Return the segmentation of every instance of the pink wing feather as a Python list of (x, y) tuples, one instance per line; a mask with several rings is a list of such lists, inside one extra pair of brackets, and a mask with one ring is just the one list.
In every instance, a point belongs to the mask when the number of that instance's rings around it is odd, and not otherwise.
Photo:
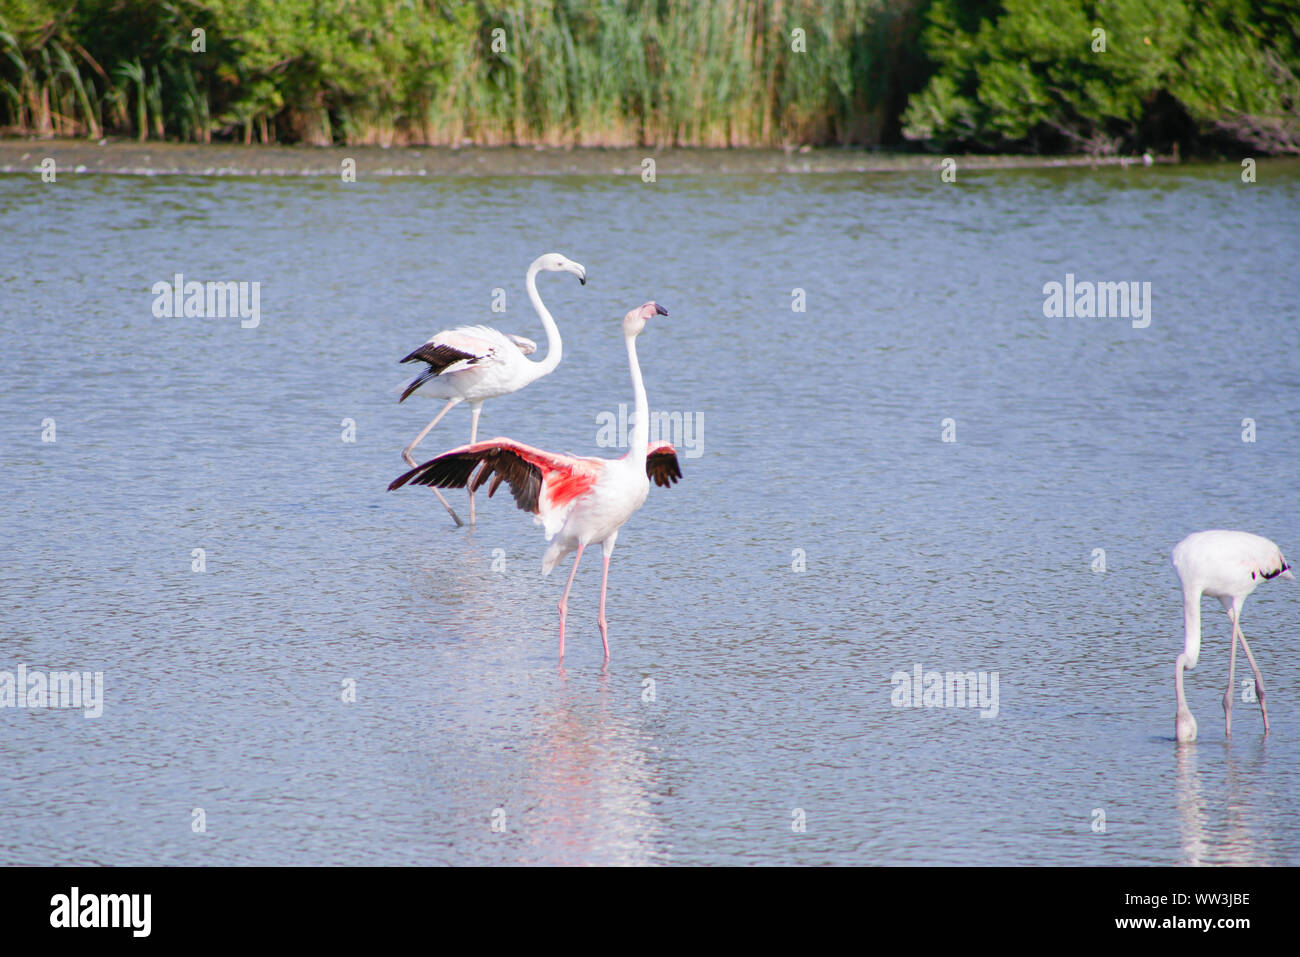
[(490, 497), (503, 480), (508, 483), (519, 508), (536, 514), (568, 504), (590, 490), (600, 478), (605, 466), (604, 461), (546, 452), (503, 436), (453, 449), (412, 469), (389, 485), (390, 491), (408, 484), (433, 486), (443, 488), (463, 488), (472, 481), (472, 490), (477, 490), (495, 473), (488, 490)]

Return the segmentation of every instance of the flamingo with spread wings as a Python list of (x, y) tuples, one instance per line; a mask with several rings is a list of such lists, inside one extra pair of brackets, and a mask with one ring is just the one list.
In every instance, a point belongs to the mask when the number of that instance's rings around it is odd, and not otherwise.
[[(402, 359), (401, 363), (424, 362), (426, 368), (404, 388), (399, 403), (413, 394), (447, 400), (446, 405), (402, 453), (409, 466), (417, 465), (411, 453), (447, 412), (460, 402), (469, 402), (472, 411), (470, 444), (476, 442), (479, 417), (484, 400), (516, 391), (553, 371), (562, 359), (562, 343), (557, 326), (536, 290), (536, 276), (541, 271), (567, 271), (577, 276), (583, 285), (586, 281), (585, 267), (557, 253), (542, 255), (530, 265), (526, 275), (526, 289), (547, 333), (548, 349), (545, 359), (535, 362), (523, 358), (536, 351), (538, 345), (528, 338), (503, 333), (489, 326), (465, 326), (440, 332)], [(433, 489), (458, 526), (463, 523), (445, 498)], [(473, 490), (469, 495), (470, 525), (476, 520)]]
[(603, 553), (603, 568), (598, 621), (606, 660), (609, 656), (606, 613), (606, 596), (610, 559), (621, 527), (645, 503), (651, 479), (659, 486), (671, 486), (682, 476), (674, 447), (667, 442), (649, 443), (648, 404), (634, 342), (652, 316), (669, 312), (652, 300), (625, 314), (623, 328), (635, 399), (634, 424), (627, 454), (614, 460), (551, 453), (502, 437), (455, 448), (410, 470), (391, 483), (390, 491), (408, 484), (445, 488), (470, 488), (471, 493), (488, 482), (490, 498), (503, 481), (507, 483), (518, 507), (533, 514), (551, 542), (543, 558), (542, 572), (547, 575), (571, 551), (576, 551), (573, 567), (558, 606), (560, 618), (560, 659), (564, 656), (568, 598), (585, 546), (600, 542)]

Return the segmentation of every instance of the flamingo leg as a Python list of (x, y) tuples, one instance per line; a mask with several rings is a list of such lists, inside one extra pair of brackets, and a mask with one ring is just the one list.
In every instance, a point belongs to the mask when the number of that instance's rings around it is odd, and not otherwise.
[(607, 621), (605, 612), (607, 585), (610, 561), (617, 537), (617, 531), (603, 543), (603, 567), (600, 600), (598, 618), (598, 623), (601, 633), (605, 660), (610, 659), (607, 633)]
[(574, 580), (585, 545), (579, 544), (577, 550), (572, 569), (563, 594), (558, 604), (560, 619), (560, 629), (559, 654), (561, 661), (564, 657), (565, 639), (565, 625), (567, 614), (567, 602), (570, 590)]
[[(427, 435), (442, 417), (453, 407), (461, 401), (460, 399), (451, 399), (447, 404), (412, 442), (403, 451), (403, 456), (408, 465), (413, 468), (418, 464), (411, 454), (415, 448)], [(437, 488), (430, 486), (439, 500), (447, 510), (458, 528), (464, 524), (446, 499)]]
[(414, 467), (418, 464), (413, 458), (411, 453), (448, 411), (462, 400), (452, 398), (434, 418), (403, 451), (403, 457), (409, 466)]
[(1230, 657), (1229, 680), (1227, 689), (1224, 694), (1223, 705), (1225, 713), (1225, 735), (1230, 737), (1231, 729), (1231, 712), (1235, 681), (1235, 665), (1238, 631), (1236, 617), (1230, 608), (1229, 615), (1233, 625)]
[[(481, 412), (482, 403), (480, 402), (473, 405), (471, 409), (471, 432), (470, 445), (474, 444), (477, 440), (477, 433), (479, 417)], [(469, 523), (471, 526), (475, 524), (475, 510), (474, 491), (471, 485), (469, 493)]]
[(1244, 651), (1254, 673), (1256, 693), (1260, 704), (1263, 718), (1265, 736), (1269, 732), (1269, 726), (1265, 701), (1265, 695), (1262, 677), (1244, 636), (1238, 625), (1236, 629)]

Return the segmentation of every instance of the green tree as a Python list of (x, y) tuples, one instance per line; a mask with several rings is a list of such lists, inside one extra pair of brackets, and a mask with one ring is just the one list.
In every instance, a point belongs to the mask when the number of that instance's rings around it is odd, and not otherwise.
[(937, 70), (925, 88), (911, 98), (903, 118), (906, 137), (944, 147), (1067, 149), (1103, 153), (1142, 146), (1169, 131), (1152, 128), (1151, 117), (1166, 100), (1174, 103), (1207, 135), (1228, 135), (1261, 149), (1288, 150), (1300, 147), (1300, 104), (1294, 71), (1300, 16), (1294, 4), (1240, 0), (1097, 0), (1006, 0), (978, 5), (978, 14), (955, 0), (937, 0), (928, 13), (923, 43)]

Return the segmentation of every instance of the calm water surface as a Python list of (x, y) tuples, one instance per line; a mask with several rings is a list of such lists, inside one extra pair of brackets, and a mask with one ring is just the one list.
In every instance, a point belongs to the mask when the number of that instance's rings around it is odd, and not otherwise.
[[(0, 176), (0, 421), (4, 437), (0, 668), (103, 671), (103, 717), (51, 709), (0, 708), (0, 864), (1297, 864), (1300, 854), (1300, 586), (1279, 580), (1258, 589), (1242, 616), (1268, 685), (1273, 731), (1265, 741), (1256, 705), (1239, 701), (1229, 744), (1219, 703), (1227, 681), (1228, 619), (1207, 599), (1202, 664), (1187, 680), (1202, 740), (1174, 746), (1172, 668), (1181, 644), (1181, 596), (1167, 553), (1189, 531), (1220, 526), (1261, 532), (1300, 557), (1300, 359), (1296, 276), (1300, 167), (1264, 164), (1253, 186), (1232, 166), (973, 173), (950, 185), (929, 174), (793, 176), (505, 177), (338, 182), (275, 178)], [(396, 404), (397, 360), (439, 328), (472, 321), (543, 339), (522, 287), (526, 264), (554, 249), (587, 265), (590, 283), (545, 274), (539, 286), (567, 338), (563, 365), (524, 391), (486, 404), (479, 435), (505, 434), (563, 452), (619, 454), (597, 446), (598, 417), (632, 401), (618, 318), (648, 297), (670, 307), (639, 341), (651, 405), (701, 427), (677, 488), (656, 490), (623, 531), (610, 573), (611, 662), (603, 669), (596, 620), (600, 561), (589, 555), (573, 591), (566, 667), (556, 667), (556, 604), (564, 576), (539, 577), (544, 536), (505, 496), (481, 501), (477, 528), (456, 530), (426, 489), (384, 490), (404, 468), (399, 452), (438, 409), (424, 399)], [(153, 316), (151, 286), (180, 272), (190, 279), (261, 281), (261, 323)], [(1043, 283), (1078, 279), (1151, 283), (1151, 325), (1115, 318), (1043, 318)], [(894, 673), (923, 670), (998, 673), (998, 709), (895, 707)], [(459, 408), (422, 445), (428, 455), (468, 439), (469, 413)], [(506, 314), (490, 311), (495, 288), (506, 290)]]

